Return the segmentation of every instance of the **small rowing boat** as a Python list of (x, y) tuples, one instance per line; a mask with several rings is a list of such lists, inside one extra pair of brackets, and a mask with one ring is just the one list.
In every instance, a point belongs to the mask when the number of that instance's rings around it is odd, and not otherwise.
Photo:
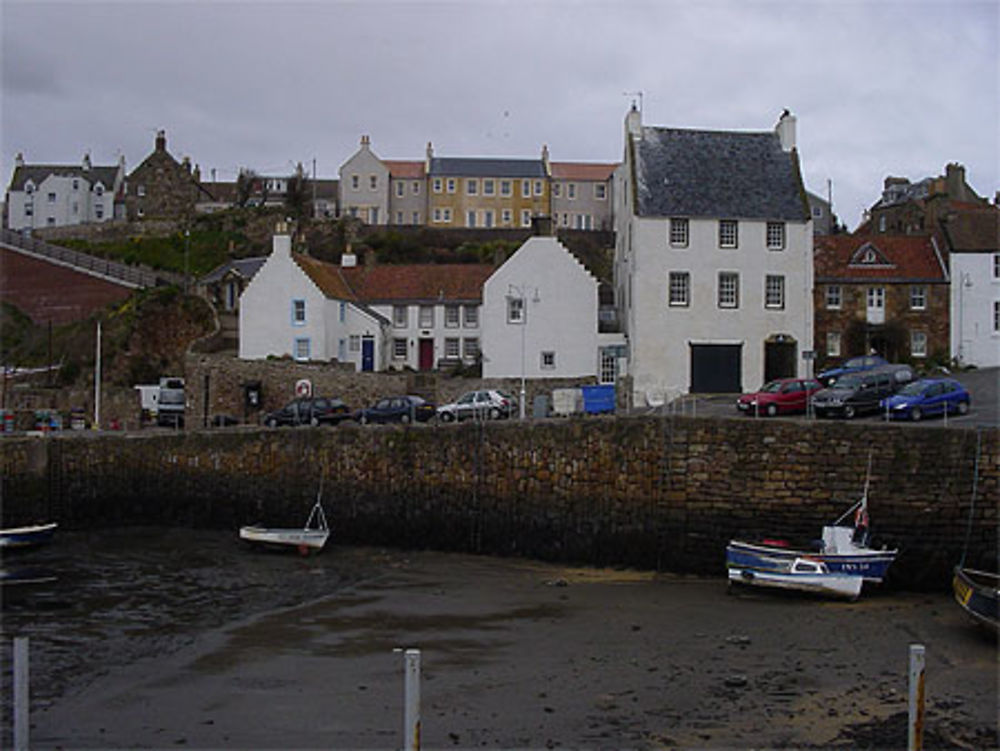
[(0, 529), (0, 549), (9, 550), (29, 548), (51, 542), (58, 524), (54, 523), (31, 525), (13, 528)]
[(1000, 630), (1000, 575), (968, 568), (956, 566), (954, 570), (953, 583), (953, 592), (956, 601), (968, 615), (981, 624)]
[(239, 533), (241, 539), (252, 545), (274, 549), (295, 549), (304, 555), (322, 550), (328, 540), (330, 532), (321, 502), (321, 487), (305, 525), (301, 528), (279, 528), (250, 525), (241, 527)]

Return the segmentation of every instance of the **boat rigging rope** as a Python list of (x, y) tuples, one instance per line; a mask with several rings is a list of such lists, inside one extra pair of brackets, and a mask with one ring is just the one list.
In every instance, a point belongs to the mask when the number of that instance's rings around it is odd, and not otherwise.
[(959, 565), (960, 568), (964, 568), (970, 540), (971, 536), (978, 482), (978, 470), (981, 446), (981, 437), (982, 429), (977, 427), (976, 436), (976, 451), (974, 463), (974, 473), (972, 487), (971, 501), (961, 559)]

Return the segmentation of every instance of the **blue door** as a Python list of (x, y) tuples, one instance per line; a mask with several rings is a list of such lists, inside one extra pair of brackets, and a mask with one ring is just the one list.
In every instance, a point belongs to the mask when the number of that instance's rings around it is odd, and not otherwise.
[(370, 372), (374, 370), (374, 341), (372, 337), (364, 337), (362, 341), (362, 371), (366, 372)]

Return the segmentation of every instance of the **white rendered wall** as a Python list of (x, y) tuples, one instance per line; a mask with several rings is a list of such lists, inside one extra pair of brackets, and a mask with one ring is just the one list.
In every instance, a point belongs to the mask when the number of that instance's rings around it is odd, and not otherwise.
[[(482, 317), (483, 329), (483, 377), (488, 378), (512, 378), (522, 376), (522, 332), (524, 337), (523, 375), (528, 379), (594, 376), (598, 367), (598, 285), (596, 280), (554, 237), (532, 237), (489, 277), (484, 286)], [(526, 297), (526, 324), (512, 324), (507, 322), (507, 296)], [(555, 352), (555, 368), (541, 368), (541, 354), (545, 351)]]
[(993, 305), (1000, 300), (1000, 278), (994, 275), (994, 253), (952, 253), (950, 257), (951, 275), (950, 325), (951, 357), (963, 365), (974, 365), (981, 368), (1000, 366), (1000, 333), (993, 329)]
[[(630, 347), (630, 367), (636, 399), (644, 400), (650, 392), (670, 398), (690, 391), (690, 344), (742, 344), (741, 376), (743, 389), (755, 388), (763, 382), (765, 339), (778, 333), (792, 336), (797, 343), (797, 371), (802, 376), (808, 372), (800, 353), (812, 349), (812, 222), (786, 223), (786, 249), (774, 252), (766, 249), (764, 221), (740, 220), (738, 249), (718, 248), (718, 219), (689, 220), (689, 245), (683, 249), (671, 248), (668, 241), (669, 220), (632, 218), (632, 257), (624, 265), (631, 295), (628, 328)], [(739, 308), (719, 309), (717, 302), (718, 275), (722, 270), (739, 273)], [(689, 307), (668, 306), (669, 271), (688, 271), (691, 282)], [(764, 309), (765, 276), (777, 273), (785, 277), (785, 305), (783, 310)]]
[[(240, 296), (240, 336), (239, 355), (241, 359), (260, 359), (272, 356), (293, 355), (295, 338), (310, 338), (310, 360), (327, 360), (336, 355), (336, 351), (330, 353), (324, 318), (328, 307), (325, 296), (293, 260), (290, 251), (290, 236), (276, 235), (273, 240), (274, 250)], [(292, 302), (295, 298), (305, 300), (306, 320), (304, 325), (292, 325)]]

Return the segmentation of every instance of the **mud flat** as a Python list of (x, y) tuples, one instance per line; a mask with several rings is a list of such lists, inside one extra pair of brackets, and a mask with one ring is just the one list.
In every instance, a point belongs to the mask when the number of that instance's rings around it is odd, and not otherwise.
[[(624, 571), (569, 568), (520, 560), (333, 547), (306, 565), (271, 556), (252, 557), (253, 572), (295, 566), (305, 584), (288, 585), (296, 604), (264, 610), (265, 597), (249, 613), (229, 612), (223, 625), (211, 625), (211, 603), (200, 603), (203, 615), (192, 614), (190, 638), (177, 638), (105, 669), (95, 665), (33, 712), (32, 743), (36, 748), (397, 748), (402, 742), (403, 691), (402, 658), (394, 647), (422, 649), (422, 748), (906, 748), (907, 654), (910, 643), (925, 644), (927, 655), (927, 748), (997, 748), (998, 664), (996, 639), (970, 624), (948, 595), (873, 590), (852, 604), (746, 590), (729, 593), (724, 580)], [(239, 576), (230, 571), (227, 591), (238, 591)], [(281, 578), (271, 575), (267, 586), (281, 588)]]

